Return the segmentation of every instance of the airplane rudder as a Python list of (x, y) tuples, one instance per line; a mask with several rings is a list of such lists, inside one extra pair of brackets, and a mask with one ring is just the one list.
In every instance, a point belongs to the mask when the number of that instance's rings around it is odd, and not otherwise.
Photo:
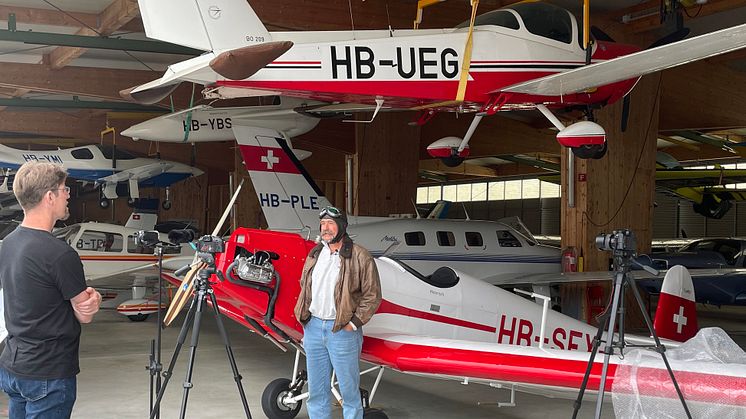
[(247, 0), (196, 0), (201, 14), (205, 30), (213, 51), (223, 51), (272, 41), (270, 34), (256, 14)]
[(668, 270), (664, 278), (656, 310), (654, 322), (654, 329), (659, 337), (683, 342), (696, 335), (698, 328), (695, 297), (693, 282), (689, 272), (684, 266), (676, 265)]

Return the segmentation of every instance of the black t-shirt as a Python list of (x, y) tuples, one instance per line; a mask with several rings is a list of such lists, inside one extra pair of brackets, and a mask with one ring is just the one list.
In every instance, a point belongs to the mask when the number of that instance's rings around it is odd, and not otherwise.
[(80, 372), (78, 356), (81, 326), (74, 314), (70, 300), (86, 289), (83, 267), (78, 254), (65, 242), (56, 238), (49, 232), (20, 226), (3, 240), (0, 250), (0, 281), (4, 291), (5, 317), (8, 334), (5, 347), (0, 357), (0, 366), (20, 377), (41, 380), (73, 377)]

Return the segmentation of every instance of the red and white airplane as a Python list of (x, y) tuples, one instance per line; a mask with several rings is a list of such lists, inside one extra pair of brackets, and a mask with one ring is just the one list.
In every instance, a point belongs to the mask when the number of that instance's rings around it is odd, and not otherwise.
[(328, 110), (375, 110), (374, 116), (382, 108), (421, 110), (417, 123), (424, 123), (436, 112), (475, 113), (475, 117), (464, 138), (444, 137), (427, 148), (431, 154), (457, 165), (468, 153), (468, 142), (483, 116), (502, 110), (539, 109), (560, 131), (556, 138), (562, 145), (572, 147), (577, 156), (598, 158), (605, 153), (605, 131), (592, 121), (581, 121), (566, 127), (548, 109), (609, 105), (627, 95), (642, 75), (746, 47), (746, 24), (642, 51), (637, 47), (597, 39), (591, 46), (590, 65), (586, 65), (586, 52), (581, 45), (582, 33), (574, 16), (565, 9), (541, 2), (521, 2), (482, 15), (456, 29), (268, 32), (246, 0), (197, 0), (186, 4), (179, 0), (139, 0), (140, 10), (148, 37), (204, 50), (205, 54), (170, 66), (161, 79), (123, 91), (123, 95), (145, 104), (165, 99), (183, 80), (206, 85), (206, 97), (225, 98), (274, 94), (300, 97), (341, 104), (329, 105)]
[[(364, 327), (363, 360), (376, 365), (365, 372), (378, 372), (372, 396), (386, 367), (407, 373), (461, 381), (466, 384), (473, 382), (519, 391), (574, 398), (582, 381), (596, 329), (587, 324), (548, 309), (548, 302), (542, 306), (447, 267), (426, 276), (391, 258), (380, 257), (375, 260), (380, 275), (383, 301), (373, 319)], [(305, 372), (299, 370), (303, 332), (292, 312), (300, 289), (299, 280), (307, 253), (316, 244), (295, 234), (238, 228), (226, 243), (225, 252), (217, 255), (216, 266), (227, 279), (219, 282), (213, 275), (212, 285), (221, 312), (284, 350), (291, 346), (298, 350), (291, 379), (279, 378), (267, 386), (262, 397), (263, 412), (270, 418), (293, 418), (299, 411), (304, 397)], [(695, 335), (698, 329), (691, 278), (683, 267), (674, 267), (667, 275), (656, 314), (655, 327), (660, 336), (664, 337), (671, 363), (681, 389), (692, 411), (712, 405), (741, 414), (746, 413), (746, 364), (721, 364), (698, 361), (679, 362), (672, 358), (672, 348)], [(660, 357), (640, 365), (631, 365), (617, 354), (611, 357), (606, 390), (613, 393), (631, 394), (656, 400), (678, 399)], [(599, 355), (592, 369), (588, 389), (591, 394), (599, 388), (602, 359)], [(650, 344), (650, 338), (625, 334), (626, 343)], [(618, 372), (634, 370), (634, 388), (629, 380), (616, 380)], [(164, 273), (165, 279), (180, 285), (180, 279)]]

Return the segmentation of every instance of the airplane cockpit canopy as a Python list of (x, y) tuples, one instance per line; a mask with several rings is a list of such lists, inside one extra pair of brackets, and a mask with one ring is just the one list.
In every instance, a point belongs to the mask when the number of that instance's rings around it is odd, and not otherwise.
[[(485, 13), (476, 17), (475, 26), (493, 25), (516, 30), (520, 28), (519, 20), (511, 10), (518, 14), (526, 30), (533, 34), (568, 44), (572, 43), (573, 28), (572, 17), (568, 11), (558, 6), (542, 2), (532, 2), (528, 3), (520, 3)], [(458, 24), (457, 28), (464, 28), (469, 26), (469, 20)]]
[(100, 150), (106, 159), (110, 159), (115, 158), (118, 160), (131, 160), (137, 157), (121, 149), (116, 149), (116, 154), (114, 151), (114, 147), (107, 145), (96, 145)]

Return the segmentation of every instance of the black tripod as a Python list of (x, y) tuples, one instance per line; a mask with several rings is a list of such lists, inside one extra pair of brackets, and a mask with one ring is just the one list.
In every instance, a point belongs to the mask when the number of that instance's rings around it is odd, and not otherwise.
[(158, 302), (156, 339), (151, 340), (151, 348), (148, 368), (150, 376), (149, 402), (151, 417), (160, 418), (160, 412), (159, 405), (155, 410), (153, 402), (154, 394), (160, 393), (161, 385), (161, 379), (160, 372), (162, 371), (161, 354), (161, 343), (162, 335), (161, 331), (162, 303), (162, 295), (163, 291), (162, 284), (163, 260), (163, 243), (158, 243), (155, 247), (155, 254), (158, 258)]
[[(665, 347), (660, 341), (655, 331), (634, 279), (630, 272), (631, 265), (635, 264), (648, 270), (649, 268), (634, 261), (636, 242), (634, 235), (631, 230), (620, 230), (608, 235), (602, 234), (596, 238), (597, 247), (601, 250), (612, 250), (615, 270), (613, 285), (613, 290), (609, 304), (593, 341), (591, 354), (577, 398), (574, 404), (573, 419), (577, 417), (597, 353), (602, 341), (605, 343), (603, 364), (596, 403), (595, 418), (600, 419), (610, 357), (617, 348), (621, 354), (626, 346), (624, 339), (624, 291), (628, 286), (632, 291), (650, 334), (653, 338), (655, 344), (650, 347), (660, 354), (688, 418), (692, 417), (667, 358), (665, 354)], [(619, 318), (618, 340), (615, 339), (615, 329), (617, 317)]]
[(192, 330), (190, 348), (190, 353), (181, 404), (180, 419), (185, 418), (189, 391), (193, 386), (192, 376), (200, 330), (203, 311), (208, 295), (212, 305), (217, 325), (221, 335), (228, 357), (229, 361), (247, 419), (252, 419), (243, 387), (241, 383), (242, 378), (238, 371), (233, 353), (227, 333), (225, 329), (209, 279), (212, 274), (220, 272), (215, 269), (214, 262), (206, 268), (201, 269), (197, 277), (195, 287), (196, 293), (190, 305), (184, 322), (180, 331), (174, 353), (167, 369), (163, 374), (164, 380), (150, 415), (150, 419), (154, 419), (156, 414), (159, 410), (161, 401), (171, 376), (181, 349), (185, 341), (190, 324), (192, 325)]

